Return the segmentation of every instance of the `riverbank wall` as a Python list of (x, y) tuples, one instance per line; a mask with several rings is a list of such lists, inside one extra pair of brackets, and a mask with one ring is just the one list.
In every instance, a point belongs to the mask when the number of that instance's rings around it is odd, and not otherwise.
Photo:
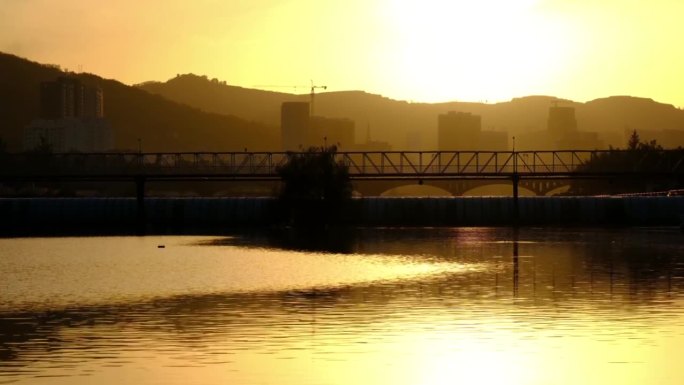
[[(525, 226), (547, 225), (566, 226), (624, 225), (629, 226), (669, 226), (680, 225), (684, 210), (684, 197), (520, 197), (517, 204), (509, 197), (457, 197), (453, 198), (354, 198), (345, 211), (345, 223), (363, 226), (501, 226), (518, 224)], [(77, 229), (87, 229), (95, 231), (132, 230), (141, 225), (150, 231), (179, 232), (194, 230), (275, 225), (279, 223), (276, 199), (270, 198), (146, 198), (142, 213), (135, 198), (0, 198), (0, 232), (5, 234), (17, 231), (41, 231)]]

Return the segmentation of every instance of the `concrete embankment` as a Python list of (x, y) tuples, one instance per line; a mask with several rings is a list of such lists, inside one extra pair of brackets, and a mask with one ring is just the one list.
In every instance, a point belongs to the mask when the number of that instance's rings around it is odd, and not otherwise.
[[(81, 228), (98, 231), (134, 229), (142, 220), (147, 229), (168, 232), (277, 224), (275, 199), (269, 198), (149, 198), (145, 200), (144, 213), (140, 214), (135, 198), (0, 198), (0, 231), (6, 234), (15, 230), (22, 231)], [(364, 198), (354, 199), (347, 210), (345, 220), (351, 224), (371, 226), (471, 226), (510, 225), (516, 222), (515, 204), (511, 197), (459, 197), (455, 198)], [(517, 223), (524, 225), (679, 225), (684, 211), (684, 197), (520, 197), (518, 203)]]

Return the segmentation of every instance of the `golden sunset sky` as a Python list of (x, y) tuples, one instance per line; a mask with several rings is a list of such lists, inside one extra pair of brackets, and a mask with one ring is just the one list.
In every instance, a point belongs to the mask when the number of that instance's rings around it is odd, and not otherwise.
[(152, 80), (166, 80), (178, 74), (191, 72), (246, 87), (258, 85), (306, 85), (311, 81), (329, 87), (328, 91), (363, 90), (398, 99), (417, 101), (502, 101), (521, 96), (542, 94), (582, 101), (614, 95), (631, 95), (649, 98), (684, 107), (684, 0), (228, 0), (121, 0), (113, 1), (73, 0), (0, 0), (0, 50), (40, 62), (58, 64), (70, 70), (89, 72), (131, 84)]

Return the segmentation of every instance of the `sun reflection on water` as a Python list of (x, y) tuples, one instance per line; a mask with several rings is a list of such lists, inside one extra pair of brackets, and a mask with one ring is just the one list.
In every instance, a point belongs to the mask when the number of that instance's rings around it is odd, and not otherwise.
[(333, 252), (306, 251), (284, 244), (270, 246), (262, 239), (195, 237), (1, 239), (0, 281), (0, 382), (14, 381), (30, 384), (216, 384), (407, 384), (634, 384), (681, 384), (684, 378), (677, 361), (684, 343), (684, 251), (678, 231), (623, 230), (521, 230), (517, 235), (507, 229), (388, 229), (361, 231), (355, 241)]

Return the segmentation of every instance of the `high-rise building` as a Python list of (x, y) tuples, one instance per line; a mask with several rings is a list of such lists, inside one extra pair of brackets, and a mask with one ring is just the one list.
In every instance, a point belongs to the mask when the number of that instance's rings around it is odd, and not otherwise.
[(286, 151), (298, 151), (303, 149), (308, 146), (310, 134), (309, 102), (284, 102), (281, 106), (281, 130), (282, 148)]
[(451, 111), (446, 114), (442, 114), (438, 116), (438, 147), (440, 151), (504, 151), (508, 150), (508, 133), (504, 131), (483, 131), (481, 116), (463, 112), (455, 112)]
[(84, 89), (83, 108), (82, 117), (87, 118), (104, 118), (104, 102), (103, 91), (98, 87), (88, 87)]
[(579, 131), (574, 107), (561, 107), (554, 105), (548, 109), (547, 130), (520, 135), (519, 145), (519, 149), (540, 149), (563, 150), (587, 150), (603, 148), (605, 144), (599, 137), (598, 132)]
[(78, 79), (61, 77), (54, 81), (45, 82), (41, 83), (40, 117), (44, 119), (79, 118), (101, 118), (104, 116), (103, 105), (103, 91), (98, 87), (85, 87)]
[(481, 117), (470, 113), (449, 111), (447, 114), (440, 114), (438, 117), (438, 148), (443, 151), (450, 150), (473, 150), (478, 149), (481, 129)]
[(30, 150), (44, 143), (49, 144), (54, 152), (78, 151), (83, 152), (100, 152), (110, 150), (113, 146), (112, 131), (108, 121), (104, 117), (103, 91), (97, 87), (86, 87), (79, 80), (74, 78), (61, 77), (54, 81), (40, 83), (40, 118), (34, 120), (24, 129), (23, 138), (23, 146), (24, 150)]
[(561, 136), (571, 134), (577, 132), (577, 121), (575, 117), (575, 109), (572, 107), (562, 107), (554, 106), (549, 108), (549, 113), (547, 123), (547, 130), (553, 135)]
[(549, 108), (549, 113), (547, 123), (547, 136), (550, 142), (550, 147), (559, 150), (585, 150), (596, 149), (604, 147), (604, 143), (599, 138), (596, 132), (579, 131), (574, 107), (560, 107), (556, 105)]
[(23, 130), (23, 144), (24, 150), (33, 150), (44, 143), (48, 144), (53, 152), (57, 153), (74, 152), (105, 152), (112, 149), (113, 140), (111, 127), (106, 119), (87, 119), (64, 118), (60, 119), (35, 119)]
[(45, 82), (41, 83), (40, 117), (44, 119), (54, 119), (78, 117), (82, 116), (84, 104), (84, 87), (78, 79), (60, 77), (55, 81)]

